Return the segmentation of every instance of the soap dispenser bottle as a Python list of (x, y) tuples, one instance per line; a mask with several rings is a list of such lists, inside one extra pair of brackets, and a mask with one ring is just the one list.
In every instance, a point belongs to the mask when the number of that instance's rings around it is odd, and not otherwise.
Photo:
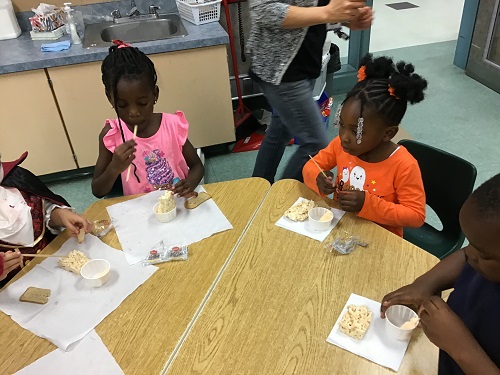
[(69, 31), (72, 41), (73, 44), (81, 44), (81, 40), (77, 32), (76, 24), (74, 18), (73, 14), (74, 10), (70, 7), (71, 3), (64, 3), (64, 11), (66, 12), (67, 24), (69, 27)]
[(0, 40), (17, 38), (21, 35), (21, 30), (17, 21), (15, 13), (12, 5), (11, 0), (0, 0)]

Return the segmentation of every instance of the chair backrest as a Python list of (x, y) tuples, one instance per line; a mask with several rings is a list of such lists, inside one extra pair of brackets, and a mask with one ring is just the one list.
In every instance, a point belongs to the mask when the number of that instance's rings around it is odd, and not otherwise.
[(122, 184), (121, 175), (119, 175), (115, 181), (111, 190), (104, 198), (111, 198), (123, 196), (123, 188)]
[(459, 223), (459, 212), (464, 202), (472, 192), (476, 178), (477, 172), (475, 166), (466, 160), (444, 151), (428, 145), (412, 140), (402, 140), (398, 143), (405, 147), (418, 162), (422, 175), (426, 197), (427, 204), (434, 210), (441, 221), (443, 226), (443, 233), (452, 236), (463, 236)]

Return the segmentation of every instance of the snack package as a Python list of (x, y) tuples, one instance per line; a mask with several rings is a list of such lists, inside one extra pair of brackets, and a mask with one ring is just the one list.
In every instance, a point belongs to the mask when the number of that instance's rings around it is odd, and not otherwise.
[(92, 233), (98, 237), (101, 237), (108, 233), (109, 231), (112, 227), (110, 220), (97, 220), (93, 222), (93, 224)]
[(188, 260), (188, 246), (181, 244), (182, 245), (166, 246), (164, 244), (161, 240), (149, 253), (142, 261), (143, 265), (145, 266), (147, 265), (180, 260)]
[(358, 237), (354, 236), (345, 235), (337, 237), (334, 241), (330, 243), (325, 246), (330, 253), (335, 250), (339, 253), (345, 255), (351, 253), (357, 246), (366, 247), (369, 245)]

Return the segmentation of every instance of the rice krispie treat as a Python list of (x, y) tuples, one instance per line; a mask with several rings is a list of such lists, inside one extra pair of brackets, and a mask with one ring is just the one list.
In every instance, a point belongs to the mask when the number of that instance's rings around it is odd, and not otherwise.
[(339, 330), (343, 333), (360, 341), (364, 336), (369, 327), (371, 322), (372, 314), (371, 310), (366, 306), (349, 305), (346, 312), (342, 318), (341, 322), (339, 324)]

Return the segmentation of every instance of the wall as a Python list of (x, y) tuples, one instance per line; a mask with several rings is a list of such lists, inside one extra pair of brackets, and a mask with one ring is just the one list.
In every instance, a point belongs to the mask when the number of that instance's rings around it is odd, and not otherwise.
[(97, 3), (108, 2), (101, 0), (74, 0), (70, 1), (64, 0), (48, 0), (44, 1), (38, 0), (12, 0), (12, 3), (16, 12), (20, 12), (29, 11), (33, 8), (37, 8), (40, 2), (45, 2), (54, 5), (62, 7), (64, 2), (71, 2), (75, 6), (81, 5), (85, 5)]

